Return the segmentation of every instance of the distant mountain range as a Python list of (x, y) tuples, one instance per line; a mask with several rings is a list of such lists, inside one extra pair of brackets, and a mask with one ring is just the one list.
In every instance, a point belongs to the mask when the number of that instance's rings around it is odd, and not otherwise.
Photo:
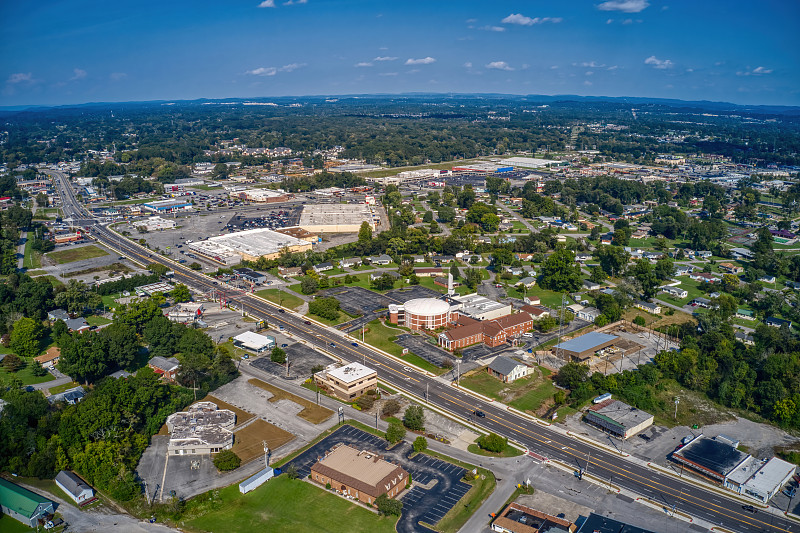
[(651, 105), (718, 112), (734, 113), (738, 112), (777, 115), (800, 116), (800, 106), (754, 105), (745, 105), (726, 102), (702, 101), (687, 101), (675, 99), (636, 97), (583, 96), (575, 95), (523, 95), (496, 93), (402, 93), (398, 94), (307, 95), (303, 96), (262, 97), (244, 98), (214, 98), (191, 100), (170, 100), (111, 102), (97, 102), (56, 106), (0, 106), (0, 113), (9, 114), (24, 111), (45, 111), (49, 109), (102, 108), (111, 108), (115, 106), (184, 105), (195, 105), (215, 103), (235, 104), (240, 103), (264, 103), (268, 102), (283, 103), (317, 102), (327, 100), (385, 100), (407, 99), (416, 101), (427, 100), (502, 100), (530, 104), (550, 104), (561, 102), (625, 104), (643, 106)]

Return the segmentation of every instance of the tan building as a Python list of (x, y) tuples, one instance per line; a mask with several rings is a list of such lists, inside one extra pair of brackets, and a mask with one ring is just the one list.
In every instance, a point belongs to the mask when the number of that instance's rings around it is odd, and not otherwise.
[(390, 498), (394, 498), (404, 490), (409, 479), (409, 474), (400, 466), (386, 461), (378, 454), (364, 450), (359, 450), (343, 444), (338, 444), (310, 469), (312, 480), (323, 485), (330, 484), (331, 488), (345, 496), (355, 498), (363, 502), (371, 504), (381, 495), (385, 494)]
[(512, 502), (493, 520), (492, 531), (503, 533), (523, 533), (576, 532), (576, 525), (564, 519), (555, 517), (532, 508)]
[(369, 390), (377, 388), (377, 371), (356, 362), (352, 362), (345, 366), (319, 372), (314, 375), (315, 380), (318, 386), (328, 391), (343, 400), (351, 400), (360, 396)]
[(621, 401), (610, 398), (597, 404), (590, 406), (585, 418), (586, 422), (595, 426), (615, 437), (626, 439), (640, 432), (653, 424), (654, 419), (653, 415), (630, 406)]

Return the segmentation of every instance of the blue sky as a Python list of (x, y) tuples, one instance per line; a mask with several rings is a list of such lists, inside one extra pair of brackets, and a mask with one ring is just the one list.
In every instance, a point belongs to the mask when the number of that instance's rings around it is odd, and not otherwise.
[(73, 0), (33, 2), (0, 2), (0, 105), (51, 105), (103, 101), (371, 93), (432, 92), (479, 92), (657, 97), (756, 104), (800, 105), (800, 2), (793, 0), (732, 0), (486, 1), (266, 0), (108, 2)]

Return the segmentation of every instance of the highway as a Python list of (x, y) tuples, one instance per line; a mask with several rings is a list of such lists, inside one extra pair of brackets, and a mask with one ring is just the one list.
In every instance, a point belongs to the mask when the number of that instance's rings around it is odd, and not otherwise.
[[(346, 361), (357, 361), (378, 369), (378, 378), (392, 387), (406, 391), (442, 410), (464, 419), (471, 418), (471, 423), (504, 436), (523, 445), (536, 454), (574, 466), (576, 470), (587, 467), (590, 475), (660, 504), (671, 513), (673, 509), (732, 531), (743, 532), (800, 532), (800, 524), (779, 514), (774, 514), (760, 509), (755, 514), (744, 510), (741, 502), (647, 467), (643, 463), (588, 444), (507, 410), (502, 406), (479, 399), (454, 387), (448, 382), (406, 368), (403, 364), (333, 329), (322, 326), (289, 312), (282, 312), (278, 306), (247, 293), (226, 289), (215, 280), (163, 257), (118, 235), (92, 218), (77, 201), (67, 178), (63, 174), (52, 172), (59, 185), (65, 214), (91, 228), (91, 236), (106, 246), (142, 264), (161, 263), (174, 271), (176, 280), (204, 293), (223, 292), (230, 305), (251, 315), (266, 320), (271, 327), (281, 325), (298, 340), (320, 347)], [(665, 517), (664, 531), (674, 531), (688, 525)], [(483, 410), (485, 418), (469, 417), (475, 409)]]

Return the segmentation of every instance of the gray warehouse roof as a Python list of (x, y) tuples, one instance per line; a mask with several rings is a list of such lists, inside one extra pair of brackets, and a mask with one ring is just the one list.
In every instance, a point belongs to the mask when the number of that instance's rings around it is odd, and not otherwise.
[(610, 341), (618, 339), (618, 336), (595, 332), (591, 332), (570, 340), (556, 345), (557, 348), (573, 352), (580, 353)]
[(492, 362), (489, 366), (489, 368), (498, 373), (502, 375), (509, 375), (520, 363), (509, 358), (504, 356), (497, 356)]

